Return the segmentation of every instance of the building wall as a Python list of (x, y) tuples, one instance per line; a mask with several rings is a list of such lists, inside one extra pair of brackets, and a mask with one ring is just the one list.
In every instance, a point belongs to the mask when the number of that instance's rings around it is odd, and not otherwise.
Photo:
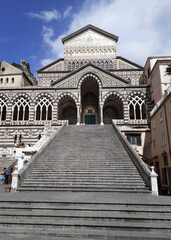
[(171, 145), (170, 141), (171, 135), (171, 114), (170, 107), (171, 95), (169, 92), (169, 95), (161, 102), (159, 106), (156, 110), (151, 117), (151, 125), (152, 143), (151, 147), (152, 157), (152, 162), (154, 165), (155, 169), (159, 176), (159, 180), (158, 178), (160, 188), (163, 190), (168, 189), (166, 190), (171, 189)]
[(12, 88), (24, 86), (28, 86), (33, 85), (29, 80), (27, 76), (26, 76), (24, 72), (10, 64), (5, 61), (2, 61), (0, 64), (0, 88)]
[(150, 87), (151, 96), (151, 100), (154, 101), (155, 104), (159, 101), (164, 93), (167, 89), (171, 83), (171, 77), (167, 75), (166, 74), (166, 69), (168, 65), (171, 61), (171, 56), (167, 56), (169, 57), (149, 57), (146, 62), (144, 69), (144, 76), (147, 82), (147, 83)]

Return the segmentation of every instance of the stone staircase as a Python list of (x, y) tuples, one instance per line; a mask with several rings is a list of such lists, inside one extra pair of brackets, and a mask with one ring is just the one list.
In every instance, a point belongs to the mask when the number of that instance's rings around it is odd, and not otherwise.
[(133, 240), (131, 239), (145, 240), (152, 239), (157, 240), (170, 239), (171, 235), (171, 204), (166, 197), (158, 197), (147, 194), (120, 193), (112, 192), (107, 193), (97, 192), (99, 193), (87, 192), (82, 193), (78, 192), (38, 192), (21, 192), (19, 193), (8, 193), (8, 201), (6, 196), (1, 196), (0, 213), (0, 239), (11, 240), (25, 239), (28, 240), (66, 240), (72, 239), (87, 240), (104, 239), (106, 240), (121, 239)]
[(113, 129), (112, 125), (107, 125), (103, 126), (97, 125), (86, 125), (84, 126), (67, 126), (53, 141), (47, 150), (41, 157), (37, 165), (31, 172), (29, 176), (20, 186), (19, 191), (64, 191), (68, 190), (77, 191), (102, 191), (143, 192), (149, 192), (149, 191), (140, 175)]
[(97, 125), (91, 126), (68, 126), (61, 131), (53, 140), (39, 160), (37, 165), (32, 170), (29, 175), (21, 185), (18, 192), (13, 193), (1, 194), (0, 199), (0, 239), (11, 240), (16, 240), (20, 239), (29, 240), (101, 240), (112, 240), (116, 239), (129, 240), (158, 240), (171, 239), (171, 203), (167, 197), (162, 196), (153, 196), (145, 185), (143, 180), (119, 140), (113, 129), (110, 125), (101, 126)]

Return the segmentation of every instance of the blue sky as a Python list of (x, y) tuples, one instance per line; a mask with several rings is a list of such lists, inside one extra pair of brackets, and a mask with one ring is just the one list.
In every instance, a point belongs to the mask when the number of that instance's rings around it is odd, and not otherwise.
[(119, 36), (119, 40), (117, 46), (117, 55), (125, 57), (139, 64), (144, 65), (146, 60), (150, 56), (171, 55), (171, 0), (145, 0), (141, 1), (133, 0), (31, 0), (27, 1), (19, 0), (0, 0), (1, 6), (0, 23), (1, 21), (0, 40), (0, 62), (4, 60), (10, 63), (15, 62), (19, 63), (20, 59), (24, 59), (31, 64), (31, 69), (34, 73), (41, 67), (60, 57), (63, 57), (63, 46), (61, 42), (61, 38), (88, 24), (89, 20), (94, 25)]

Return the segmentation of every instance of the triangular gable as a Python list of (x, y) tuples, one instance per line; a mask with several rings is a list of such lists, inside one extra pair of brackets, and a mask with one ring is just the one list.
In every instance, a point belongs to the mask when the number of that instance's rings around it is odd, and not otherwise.
[(62, 63), (63, 65), (64, 59), (65, 58), (60, 58), (43, 67), (37, 70), (37, 74), (38, 73), (49, 71), (57, 71), (62, 69), (59, 69), (61, 65)]
[[(22, 74), (22, 71), (14, 66), (10, 64), (5, 61), (2, 61), (1, 64), (1, 73), (2, 75), (5, 74), (3, 75), (14, 74)], [(3, 70), (4, 68), (4, 71), (2, 71)]]
[(56, 88), (77, 88), (78, 86), (78, 84), (81, 78), (82, 77), (88, 73), (94, 74), (95, 75), (99, 78), (102, 83), (102, 87), (114, 87), (118, 86), (122, 87), (127, 85), (130, 82), (117, 76), (108, 72), (108, 71), (102, 69), (98, 67), (93, 64), (89, 63), (81, 68), (72, 72), (66, 76), (52, 83), (52, 85)]
[(65, 43), (67, 41), (72, 39), (73, 38), (74, 38), (79, 35), (87, 31), (88, 30), (93, 30), (93, 31), (98, 33), (111, 39), (116, 41), (117, 43), (118, 39), (118, 36), (115, 35), (101, 29), (94, 26), (90, 24), (74, 32), (63, 38), (62, 37), (62, 42)]
[(124, 66), (120, 68), (129, 69), (129, 68), (136, 69), (142, 69), (143, 71), (143, 67), (142, 66), (135, 63), (123, 57), (119, 56), (118, 56), (115, 58), (121, 62), (121, 67), (122, 65)]

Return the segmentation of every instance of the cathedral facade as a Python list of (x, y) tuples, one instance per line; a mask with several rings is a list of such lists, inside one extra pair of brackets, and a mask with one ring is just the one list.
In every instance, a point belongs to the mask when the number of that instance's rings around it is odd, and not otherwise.
[(64, 58), (60, 58), (38, 70), (38, 81), (37, 85), (27, 79), (28, 77), (21, 73), (22, 77), (26, 79), (27, 84), (21, 81), (17, 80), (15, 66), (10, 66), (4, 60), (0, 66), (0, 131), (0, 148), (1, 146), (0, 156), (13, 156), (15, 149), (15, 144), (19, 141), (27, 143), (34, 143), (42, 136), (44, 125), (56, 125), (60, 124), (61, 120), (68, 120), (70, 124), (110, 124), (114, 119), (131, 143), (142, 147), (145, 132), (148, 131), (147, 119), (149, 110), (148, 107), (148, 90), (143, 73), (143, 67), (123, 57), (116, 55), (116, 46), (118, 41), (118, 37), (94, 26), (90, 24), (63, 38), (62, 40), (64, 47)]

